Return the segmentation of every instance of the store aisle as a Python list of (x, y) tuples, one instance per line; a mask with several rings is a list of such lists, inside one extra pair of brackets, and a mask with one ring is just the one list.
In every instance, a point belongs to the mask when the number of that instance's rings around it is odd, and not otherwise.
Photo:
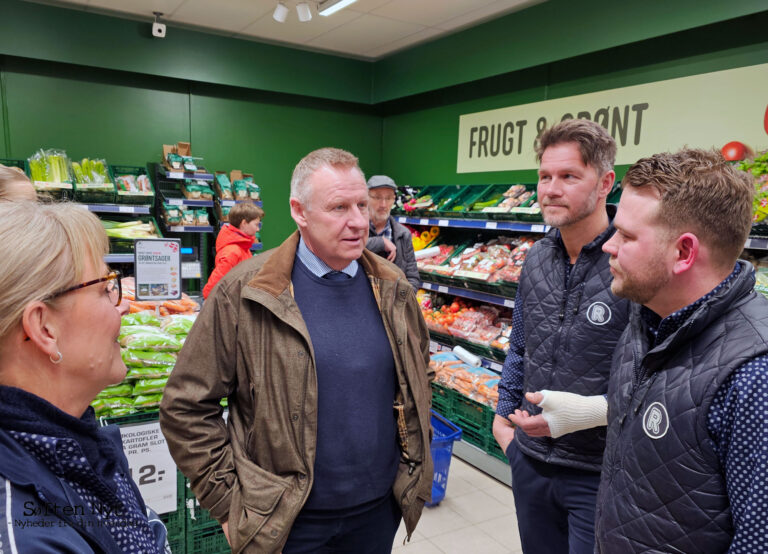
[(400, 554), (465, 554), (469, 552), (488, 554), (522, 554), (511, 488), (490, 477), (454, 456), (451, 462), (445, 499), (436, 507), (426, 508), (410, 542), (403, 546), (405, 532), (402, 524), (395, 539), (393, 553)]

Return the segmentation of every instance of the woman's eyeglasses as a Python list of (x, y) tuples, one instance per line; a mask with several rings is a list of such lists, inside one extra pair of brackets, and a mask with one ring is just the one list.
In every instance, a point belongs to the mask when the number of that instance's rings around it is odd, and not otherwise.
[(106, 281), (106, 291), (111, 301), (116, 307), (120, 305), (122, 299), (121, 274), (118, 270), (114, 270), (104, 277), (79, 284), (59, 291), (47, 296), (43, 301), (48, 301), (64, 294), (70, 292)]

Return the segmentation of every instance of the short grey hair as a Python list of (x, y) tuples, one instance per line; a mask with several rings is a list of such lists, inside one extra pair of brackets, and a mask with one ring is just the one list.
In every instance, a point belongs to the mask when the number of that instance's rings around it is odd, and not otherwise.
[(292, 175), (290, 197), (298, 200), (302, 205), (307, 206), (309, 195), (308, 180), (318, 170), (323, 167), (331, 167), (354, 168), (360, 172), (363, 181), (365, 181), (364, 175), (359, 166), (359, 162), (358, 158), (349, 152), (341, 149), (329, 147), (325, 147), (309, 153), (296, 165)]

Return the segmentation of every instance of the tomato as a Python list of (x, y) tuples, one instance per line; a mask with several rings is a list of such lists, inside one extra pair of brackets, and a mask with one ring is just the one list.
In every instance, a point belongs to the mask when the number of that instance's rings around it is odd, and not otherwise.
[(459, 311), (460, 309), (460, 305), (457, 303), (459, 302), (455, 302), (451, 304), (450, 308), (450, 312), (455, 313)]
[(768, 107), (767, 105), (764, 119), (764, 128), (767, 134), (768, 134)]
[(724, 158), (729, 161), (738, 161), (742, 160), (746, 157), (749, 150), (747, 146), (740, 142), (736, 141), (733, 141), (726, 144), (722, 147), (721, 152)]

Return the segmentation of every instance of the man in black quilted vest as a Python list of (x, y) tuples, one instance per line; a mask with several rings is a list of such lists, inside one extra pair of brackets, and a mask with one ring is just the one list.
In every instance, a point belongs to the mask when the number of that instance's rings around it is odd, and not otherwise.
[(608, 554), (637, 552), (736, 553), (768, 552), (768, 319), (768, 300), (754, 291), (755, 277), (752, 265), (738, 258), (750, 231), (754, 188), (749, 177), (728, 164), (717, 152), (685, 150), (675, 154), (659, 154), (640, 160), (628, 170), (615, 223), (617, 232), (603, 247), (610, 256), (613, 292), (634, 301), (630, 323), (616, 349), (608, 397), (608, 435), (596, 519), (597, 551)]
[[(515, 301), (512, 337), (499, 388), (499, 400), (493, 428), (496, 439), (511, 461), (513, 490), (523, 551), (527, 554), (553, 553), (592, 554), (594, 547), (594, 514), (606, 433), (606, 398), (612, 352), (628, 320), (629, 303), (610, 293), (610, 269), (602, 246), (614, 231), (611, 222), (616, 206), (606, 206), (606, 198), (614, 183), (615, 142), (602, 126), (587, 120), (566, 120), (541, 133), (536, 152), (540, 164), (537, 194), (544, 220), (553, 228), (528, 251)], [(565, 411), (566, 417), (544, 418), (539, 402), (546, 406), (553, 396), (567, 394), (573, 408)], [(578, 421), (569, 417), (570, 412), (579, 415)]]

